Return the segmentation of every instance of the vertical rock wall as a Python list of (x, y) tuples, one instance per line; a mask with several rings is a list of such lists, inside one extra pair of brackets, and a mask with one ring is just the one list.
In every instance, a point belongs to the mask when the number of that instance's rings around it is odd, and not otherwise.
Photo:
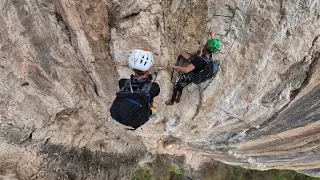
[[(241, 1), (225, 0), (196, 0), (134, 1), (110, 0), (78, 1), (56, 0), (32, 1), (2, 0), (0, 4), (0, 119), (0, 160), (0, 176), (9, 178), (34, 179), (51, 179), (49, 177), (103, 179), (127, 179), (135, 165), (150, 152), (186, 156), (186, 164), (194, 168), (213, 159), (240, 166), (257, 169), (292, 169), (319, 176), (319, 111), (320, 98), (319, 88), (320, 70), (319, 66), (320, 42), (320, 3), (316, 0), (296, 1), (245, 0)], [(117, 79), (130, 76), (131, 71), (127, 66), (127, 59), (133, 48), (147, 48), (153, 52), (156, 62), (152, 71), (159, 72), (157, 80), (161, 87), (161, 94), (154, 100), (158, 105), (156, 116), (140, 129), (130, 133), (110, 118), (108, 110), (115, 96), (117, 89)], [(180, 53), (193, 54), (204, 46), (211, 28), (222, 43), (222, 50), (213, 57), (221, 61), (221, 69), (216, 78), (199, 86), (191, 85), (184, 89), (181, 102), (177, 105), (166, 107), (163, 102), (170, 97), (174, 80), (169, 64), (175, 63), (175, 59)]]
[(110, 57), (110, 35), (107, 6), (103, 1), (82, 2), (78, 1), (17, 1), (5, 0), (0, 3), (1, 22), (0, 63), (0, 103), (0, 138), (1, 178), (18, 179), (56, 179), (61, 178), (78, 179), (82, 178), (95, 179), (104, 179), (129, 178), (131, 172), (140, 159), (146, 153), (143, 144), (136, 138), (117, 130), (117, 124), (109, 119), (108, 109), (117, 87), (117, 76), (115, 72), (114, 62)]

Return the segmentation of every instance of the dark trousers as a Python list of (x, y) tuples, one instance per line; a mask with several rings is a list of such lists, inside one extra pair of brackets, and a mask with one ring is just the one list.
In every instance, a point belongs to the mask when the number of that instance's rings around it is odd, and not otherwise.
[(178, 103), (180, 100), (180, 98), (182, 94), (183, 88), (185, 87), (192, 82), (192, 78), (194, 75), (191, 71), (190, 73), (184, 74), (180, 77), (178, 81), (175, 85), (173, 91), (172, 97), (171, 97), (170, 101), (172, 104), (175, 100)]

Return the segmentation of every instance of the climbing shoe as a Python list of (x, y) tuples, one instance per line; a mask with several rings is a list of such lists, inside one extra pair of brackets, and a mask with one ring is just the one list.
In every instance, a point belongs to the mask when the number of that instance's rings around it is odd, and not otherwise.
[(173, 105), (175, 103), (170, 100), (168, 100), (164, 102), (166, 103), (164, 104), (169, 105)]

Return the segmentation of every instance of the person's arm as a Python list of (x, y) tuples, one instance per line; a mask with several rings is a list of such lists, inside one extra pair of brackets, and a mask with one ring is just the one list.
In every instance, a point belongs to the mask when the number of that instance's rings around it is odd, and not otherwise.
[(120, 79), (118, 83), (119, 86), (119, 90), (120, 89), (124, 86), (127, 79)]
[[(160, 93), (160, 87), (158, 83), (154, 82), (152, 84), (154, 87), (154, 91), (152, 88), (154, 95), (154, 97), (159, 95)], [(151, 91), (151, 90), (150, 89), (150, 91)]]
[(215, 34), (214, 33), (212, 30), (209, 34), (211, 38), (212, 39), (213, 39)]
[(187, 73), (195, 69), (195, 66), (192, 64), (187, 65), (189, 66), (183, 67), (178, 66), (174, 65), (171, 65), (171, 67), (180, 71), (180, 72)]

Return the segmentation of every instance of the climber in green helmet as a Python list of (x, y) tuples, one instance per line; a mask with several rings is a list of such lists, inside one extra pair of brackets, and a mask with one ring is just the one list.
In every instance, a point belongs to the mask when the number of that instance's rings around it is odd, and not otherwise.
[(215, 53), (220, 50), (221, 46), (220, 41), (218, 39), (212, 38), (213, 39), (209, 39), (207, 42), (207, 48), (212, 52), (210, 53)]
[[(175, 101), (177, 104), (180, 100), (183, 88), (185, 87), (192, 82), (194, 77), (199, 73), (207, 66), (208, 62), (212, 61), (212, 54), (218, 52), (221, 48), (221, 44), (219, 40), (215, 38), (214, 37), (214, 33), (210, 31), (210, 37), (211, 37), (207, 42), (205, 46), (198, 56), (196, 55), (189, 58), (190, 63), (189, 65), (184, 67), (175, 65), (171, 65), (172, 68), (177, 70), (183, 73), (174, 87), (173, 92), (171, 99), (167, 100), (165, 103), (167, 105), (173, 105)], [(177, 58), (178, 62), (181, 60), (186, 60), (187, 58), (182, 55), (181, 55)]]

